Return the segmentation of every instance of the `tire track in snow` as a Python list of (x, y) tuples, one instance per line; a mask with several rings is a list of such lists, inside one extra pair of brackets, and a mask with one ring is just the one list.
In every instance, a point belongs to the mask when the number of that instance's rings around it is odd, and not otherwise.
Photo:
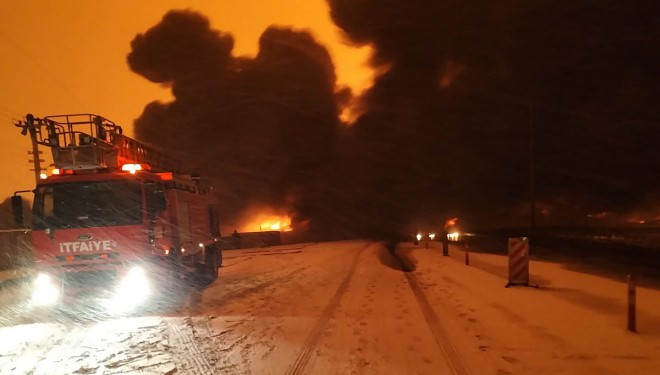
[(417, 301), (438, 346), (446, 359), (452, 374), (459, 375), (469, 375), (468, 367), (462, 357), (451, 343), (448, 333), (441, 323), (436, 313), (420, 285), (419, 281), (414, 273), (414, 268), (410, 267), (411, 262), (393, 250), (391, 254), (399, 264)]
[(234, 290), (234, 291), (228, 293), (223, 297), (227, 300), (242, 298), (248, 295), (253, 294), (262, 290), (269, 287), (291, 279), (298, 274), (306, 270), (307, 267), (303, 267), (305, 266), (299, 268), (280, 276), (275, 277), (271, 279), (266, 279), (266, 280), (255, 285), (247, 288)]
[(352, 261), (350, 268), (330, 302), (325, 308), (306, 340), (301, 351), (292, 365), (287, 370), (285, 374), (290, 375), (306, 374), (305, 370), (311, 355), (326, 328), (331, 317), (338, 306), (350, 283), (357, 267), (359, 257), (365, 249), (373, 244), (369, 244), (357, 251)]
[[(210, 305), (202, 306), (201, 300), (190, 303), (188, 305), (183, 311), (185, 315), (215, 314), (218, 308), (224, 305), (225, 302), (244, 298), (257, 293), (271, 286), (288, 281), (298, 274), (306, 270), (307, 267), (301, 267), (285, 274), (273, 278), (258, 282), (257, 284), (246, 288), (238, 288), (223, 295), (221, 301)], [(201, 299), (201, 294), (197, 297)], [(174, 316), (179, 316), (179, 312)], [(271, 273), (273, 276), (275, 273)], [(210, 308), (210, 311), (206, 310)]]
[(182, 368), (186, 374), (203, 375), (214, 375), (214, 370), (198, 346), (195, 339), (191, 320), (184, 320), (187, 324), (183, 330), (178, 322), (167, 321), (168, 323), (172, 337), (170, 338), (173, 348), (177, 348), (177, 366), (184, 363), (186, 367)]

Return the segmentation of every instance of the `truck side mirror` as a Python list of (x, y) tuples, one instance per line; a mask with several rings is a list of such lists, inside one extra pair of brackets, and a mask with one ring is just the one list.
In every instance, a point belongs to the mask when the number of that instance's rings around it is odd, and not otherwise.
[(15, 195), (11, 197), (11, 203), (13, 214), (15, 224), (20, 226), (24, 226), (23, 205), (23, 201), (21, 196)]

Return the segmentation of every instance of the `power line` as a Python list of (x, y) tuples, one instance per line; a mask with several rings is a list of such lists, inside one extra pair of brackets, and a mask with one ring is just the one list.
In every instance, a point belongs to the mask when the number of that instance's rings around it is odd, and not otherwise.
[(41, 73), (52, 81), (58, 86), (76, 102), (79, 106), (83, 106), (82, 102), (79, 99), (62, 81), (57, 78), (52, 74), (42, 65), (38, 63), (39, 59), (34, 57), (26, 50), (19, 44), (10, 39), (4, 31), (0, 28), (0, 36), (4, 38), (7, 42), (15, 48), (30, 61), (30, 63), (36, 67)]

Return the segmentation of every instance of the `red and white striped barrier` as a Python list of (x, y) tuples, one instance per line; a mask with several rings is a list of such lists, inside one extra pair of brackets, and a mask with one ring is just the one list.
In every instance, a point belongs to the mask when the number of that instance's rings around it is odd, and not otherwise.
[(525, 237), (518, 238), (509, 238), (508, 241), (509, 269), (509, 283), (505, 286), (518, 285), (529, 285), (529, 240)]

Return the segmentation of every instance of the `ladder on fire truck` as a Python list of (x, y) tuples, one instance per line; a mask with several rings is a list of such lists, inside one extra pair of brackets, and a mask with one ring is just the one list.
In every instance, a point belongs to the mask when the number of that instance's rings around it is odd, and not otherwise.
[(22, 128), (22, 135), (29, 134), (32, 141), (32, 149), (35, 177), (39, 179), (42, 170), (40, 156), (39, 145), (51, 148), (54, 167), (63, 170), (82, 171), (103, 169), (118, 170), (125, 164), (148, 164), (153, 172), (170, 172), (182, 175), (188, 175), (177, 161), (165, 154), (154, 149), (143, 143), (123, 135), (122, 127), (101, 116), (90, 114), (76, 114), (49, 116), (42, 118), (36, 118), (29, 113), (24, 120), (16, 122), (15, 126)]

